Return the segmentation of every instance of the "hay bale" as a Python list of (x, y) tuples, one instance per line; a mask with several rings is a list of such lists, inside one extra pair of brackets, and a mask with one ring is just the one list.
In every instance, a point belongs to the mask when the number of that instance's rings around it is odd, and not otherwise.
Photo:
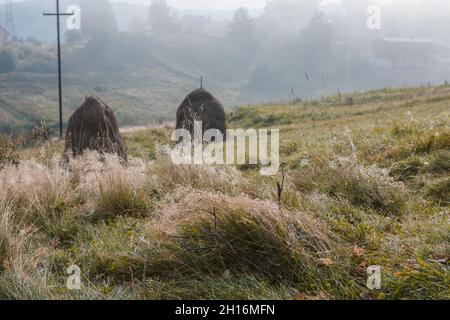
[(226, 124), (226, 115), (223, 107), (219, 100), (203, 88), (199, 88), (190, 93), (182, 102), (178, 109), (177, 114), (176, 129), (187, 129), (193, 137), (194, 131), (194, 121), (203, 121), (203, 133), (210, 129), (218, 129), (225, 135), (227, 127)]
[(102, 101), (98, 97), (89, 96), (86, 100), (70, 117), (66, 134), (66, 141), (64, 153), (66, 159), (71, 152), (73, 157), (80, 155), (86, 150), (94, 150), (100, 153), (117, 154), (123, 161), (127, 162), (127, 152), (126, 145), (120, 133), (117, 121), (113, 111)]

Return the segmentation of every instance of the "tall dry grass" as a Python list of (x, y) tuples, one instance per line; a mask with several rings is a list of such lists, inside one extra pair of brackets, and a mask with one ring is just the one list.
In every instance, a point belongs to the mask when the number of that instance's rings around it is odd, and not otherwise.
[(11, 204), (4, 199), (0, 198), (0, 213), (1, 211), (0, 220), (0, 269), (4, 269), (6, 264), (8, 260), (12, 255), (13, 248), (16, 241), (15, 237), (15, 233), (13, 229), (13, 209)]
[(296, 173), (295, 184), (299, 191), (304, 192), (317, 192), (326, 194), (339, 199), (343, 199), (348, 201), (354, 205), (369, 209), (373, 209), (385, 215), (393, 216), (397, 216), (401, 215), (405, 207), (404, 189), (401, 183), (396, 182), (389, 176), (389, 172), (374, 166), (369, 167), (360, 165), (355, 159), (346, 157), (334, 160), (322, 159), (319, 158), (314, 160), (313, 164)]
[(201, 190), (215, 190), (227, 194), (234, 195), (238, 195), (253, 187), (244, 178), (241, 172), (232, 166), (198, 165), (175, 165), (170, 158), (169, 149), (165, 147), (161, 147), (157, 149), (157, 159), (148, 168), (148, 173), (150, 177), (150, 187), (156, 191), (163, 195), (172, 191), (179, 186), (189, 187)]
[(338, 246), (326, 225), (317, 220), (308, 212), (291, 211), (283, 209), (275, 202), (251, 199), (247, 196), (231, 196), (219, 193), (204, 191), (181, 187), (161, 201), (157, 214), (157, 219), (148, 224), (149, 239), (154, 242), (151, 246), (155, 251), (146, 271), (161, 275), (173, 272), (188, 275), (196, 274), (221, 275), (228, 270), (233, 274), (252, 274), (274, 280), (310, 283), (316, 277), (320, 277), (320, 272), (315, 265), (315, 261), (329, 256)]

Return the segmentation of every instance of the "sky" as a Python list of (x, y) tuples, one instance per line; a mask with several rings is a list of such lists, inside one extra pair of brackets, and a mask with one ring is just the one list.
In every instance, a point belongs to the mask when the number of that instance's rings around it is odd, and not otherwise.
[[(192, 9), (215, 10), (226, 10), (235, 9), (244, 6), (248, 8), (261, 8), (265, 6), (266, 0), (168, 0), (169, 5), (178, 9)], [(117, 2), (121, 2), (138, 3), (149, 4), (151, 0), (111, 0)]]
[[(199, 9), (203, 11), (218, 11), (225, 10), (227, 11), (234, 10), (240, 7), (245, 7), (249, 9), (260, 9), (264, 8), (266, 4), (269, 0), (167, 0), (170, 6), (180, 10), (194, 10)], [(108, 0), (114, 2), (123, 2), (130, 3), (143, 4), (148, 5), (152, 0)], [(324, 3), (333, 3), (340, 2), (340, 0), (324, 0)], [(40, 1), (38, 0), (12, 0), (16, 2), (29, 1)], [(299, 1), (309, 1), (307, 0), (296, 0)], [(392, 1), (390, 0), (383, 0), (386, 1)], [(1, 4), (3, 0), (0, 0)]]
[[(267, 0), (167, 0), (170, 6), (178, 9), (185, 10), (195, 9), (210, 10), (233, 10), (243, 6), (250, 9), (255, 8), (263, 8), (265, 5)], [(150, 4), (151, 0), (108, 0), (114, 2), (122, 2), (142, 4)], [(13, 0), (14, 2), (33, 1), (40, 1), (38, 0)], [(0, 5), (4, 1), (0, 0)]]

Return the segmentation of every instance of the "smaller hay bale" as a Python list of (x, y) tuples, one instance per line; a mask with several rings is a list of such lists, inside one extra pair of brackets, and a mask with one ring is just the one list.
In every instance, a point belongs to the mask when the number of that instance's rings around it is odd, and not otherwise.
[(64, 156), (67, 160), (70, 154), (74, 157), (81, 155), (86, 150), (92, 150), (100, 152), (98, 153), (116, 154), (125, 162), (127, 162), (127, 150), (126, 145), (119, 131), (118, 123), (113, 111), (101, 100), (93, 96), (89, 96), (86, 100), (70, 117), (66, 134), (66, 139)]

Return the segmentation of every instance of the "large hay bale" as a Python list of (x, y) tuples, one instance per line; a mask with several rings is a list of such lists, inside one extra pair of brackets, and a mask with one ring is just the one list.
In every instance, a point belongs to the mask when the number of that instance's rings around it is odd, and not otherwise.
[(182, 102), (178, 109), (177, 114), (176, 129), (185, 129), (189, 131), (193, 137), (194, 129), (194, 121), (203, 121), (203, 133), (210, 129), (218, 129), (225, 135), (227, 127), (226, 124), (226, 115), (223, 107), (219, 100), (203, 88), (199, 88), (190, 93)]
[(74, 157), (82, 154), (86, 150), (93, 150), (101, 153), (116, 154), (124, 161), (127, 162), (127, 152), (126, 145), (120, 133), (117, 121), (113, 111), (102, 101), (98, 97), (89, 96), (86, 100), (70, 117), (66, 134), (66, 141), (64, 154), (67, 158), (71, 152)]

